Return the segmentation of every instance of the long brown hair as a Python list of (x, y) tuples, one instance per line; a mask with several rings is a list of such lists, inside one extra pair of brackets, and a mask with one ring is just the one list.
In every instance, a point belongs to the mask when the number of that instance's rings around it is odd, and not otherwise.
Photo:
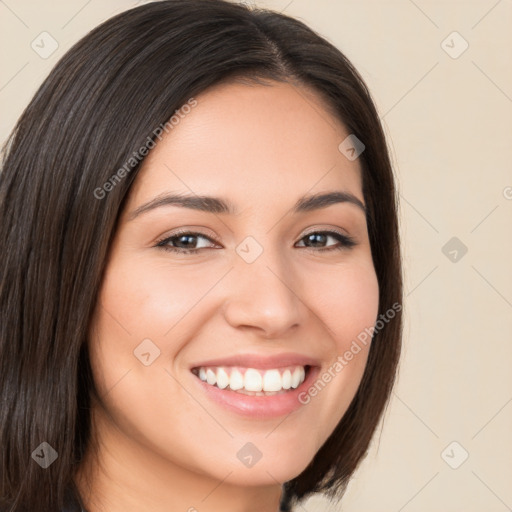
[[(2, 264), (0, 268), (0, 445), (0, 503), (12, 512), (30, 511), (51, 512), (59, 511), (90, 438), (90, 399), (95, 390), (87, 351), (87, 333), (101, 282), (107, 254), (124, 201), (141, 165), (134, 166), (102, 199), (95, 194), (149, 138), (155, 139), (154, 129), (164, 123), (188, 100), (214, 85), (238, 78), (249, 80), (269, 79), (310, 86), (327, 101), (332, 111), (366, 147), (360, 156), (370, 244), (379, 286), (379, 314), (402, 302), (402, 274), (397, 214), (397, 195), (385, 138), (378, 115), (363, 79), (340, 51), (301, 22), (281, 14), (218, 0), (165, 0), (139, 6), (114, 17), (93, 30), (68, 51), (49, 74), (22, 115), (4, 148), (0, 178), (0, 237)], [(346, 414), (302, 474), (284, 484), (282, 511), (316, 491), (341, 498), (349, 479), (365, 454), (384, 410), (394, 382), (401, 345), (402, 318), (400, 307), (391, 322), (374, 334), (362, 383)], [(58, 452), (57, 459), (45, 470), (30, 455), (45, 441)]]

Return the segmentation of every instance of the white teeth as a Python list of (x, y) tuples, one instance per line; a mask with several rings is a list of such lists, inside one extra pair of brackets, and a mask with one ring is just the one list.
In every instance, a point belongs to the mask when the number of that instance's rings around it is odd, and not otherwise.
[(297, 388), (300, 382), (301, 376), (301, 372), (299, 368), (296, 368), (293, 373), (292, 375), (291, 382), (291, 387), (296, 388)]
[(207, 383), (211, 385), (215, 385), (216, 383), (216, 373), (214, 373), (211, 369), (207, 369), (206, 374), (206, 379)]
[(290, 389), (292, 380), (291, 378), (291, 374), (290, 370), (285, 370), (282, 377), (282, 385), (283, 389)]
[(280, 374), (278, 370), (270, 370), (265, 373), (263, 379), (263, 390), (267, 392), (278, 391), (282, 390), (282, 379)]
[(241, 372), (235, 369), (231, 373), (229, 380), (229, 385), (230, 389), (235, 391), (243, 388), (244, 386), (244, 377)]
[(222, 389), (226, 388), (229, 384), (229, 377), (225, 370), (222, 368), (218, 368), (216, 376), (217, 380), (216, 385), (221, 389)]
[(254, 392), (262, 391), (262, 385), (263, 383), (261, 374), (256, 370), (250, 368), (246, 370), (244, 377), (244, 388), (248, 391), (256, 391)]
[(305, 378), (305, 369), (302, 365), (301, 366), (289, 367), (283, 371), (278, 369), (263, 370), (259, 370), (252, 368), (247, 368), (243, 374), (238, 368), (220, 367), (212, 367), (210, 368), (200, 367), (196, 373), (201, 380), (222, 389), (228, 388), (233, 391), (238, 391), (242, 393), (262, 395), (266, 393), (273, 394), (287, 390), (296, 388), (304, 382)]

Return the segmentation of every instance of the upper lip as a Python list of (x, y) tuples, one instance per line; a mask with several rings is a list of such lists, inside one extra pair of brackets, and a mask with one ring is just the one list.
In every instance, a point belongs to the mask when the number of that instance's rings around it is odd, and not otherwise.
[(196, 363), (191, 366), (191, 369), (195, 368), (204, 367), (237, 366), (246, 368), (263, 369), (268, 369), (292, 366), (319, 366), (319, 361), (313, 358), (303, 355), (295, 353), (283, 353), (270, 356), (266, 356), (255, 354), (238, 354), (223, 358), (213, 359)]

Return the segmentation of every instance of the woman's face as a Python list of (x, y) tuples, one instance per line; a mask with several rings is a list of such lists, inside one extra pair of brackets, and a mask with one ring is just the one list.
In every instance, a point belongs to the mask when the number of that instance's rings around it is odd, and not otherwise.
[[(289, 480), (303, 471), (342, 418), (357, 390), (367, 360), (368, 346), (351, 349), (358, 335), (374, 325), (378, 314), (378, 284), (372, 260), (363, 206), (362, 180), (359, 159), (348, 159), (338, 146), (350, 135), (313, 92), (287, 84), (275, 83), (271, 86), (232, 84), (214, 87), (196, 98), (197, 103), (149, 153), (132, 187), (113, 242), (91, 331), (90, 356), (95, 380), (102, 402), (95, 415), (97, 432), (125, 464), (158, 461), (159, 467), (191, 472), (240, 485), (271, 485)], [(307, 202), (313, 195), (339, 192), (351, 200)], [(198, 196), (214, 197), (229, 204), (233, 211), (225, 211), (213, 200), (198, 201)], [(188, 207), (168, 199), (172, 194), (191, 198)]]

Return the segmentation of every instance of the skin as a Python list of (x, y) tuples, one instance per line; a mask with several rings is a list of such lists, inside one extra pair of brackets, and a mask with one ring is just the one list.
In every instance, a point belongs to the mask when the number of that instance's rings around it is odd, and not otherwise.
[[(213, 87), (196, 98), (198, 103), (148, 155), (134, 183), (116, 231), (91, 328), (89, 343), (92, 369), (101, 400), (92, 404), (93, 432), (99, 443), (98, 455), (90, 449), (77, 477), (88, 512), (164, 511), (235, 512), (277, 512), (282, 483), (300, 475), (335, 428), (355, 395), (367, 360), (368, 347), (362, 349), (314, 399), (285, 418), (257, 419), (240, 416), (211, 401), (196, 383), (189, 369), (192, 363), (239, 353), (276, 354), (293, 351), (320, 360), (322, 375), (365, 329), (375, 324), (378, 311), (378, 283), (373, 264), (364, 211), (347, 201), (296, 215), (289, 211), (303, 194), (347, 190), (363, 202), (360, 160), (349, 161), (337, 147), (350, 134), (314, 92), (303, 87), (273, 82), (271, 86), (232, 83)], [(221, 196), (231, 201), (241, 212), (235, 216), (196, 211), (173, 205), (162, 206), (130, 219), (132, 212), (165, 191)], [(202, 233), (185, 247), (201, 247), (197, 254), (177, 254), (155, 246), (158, 241), (173, 234), (179, 227)], [(340, 243), (330, 236), (316, 245), (307, 241), (306, 234), (335, 228), (355, 239), (355, 247), (324, 251)], [(262, 254), (250, 265), (235, 252), (236, 246), (250, 235), (264, 248)], [(147, 337), (157, 346), (161, 354), (147, 367), (132, 352)], [(247, 469), (235, 455), (249, 441), (264, 454), (257, 464)]]

